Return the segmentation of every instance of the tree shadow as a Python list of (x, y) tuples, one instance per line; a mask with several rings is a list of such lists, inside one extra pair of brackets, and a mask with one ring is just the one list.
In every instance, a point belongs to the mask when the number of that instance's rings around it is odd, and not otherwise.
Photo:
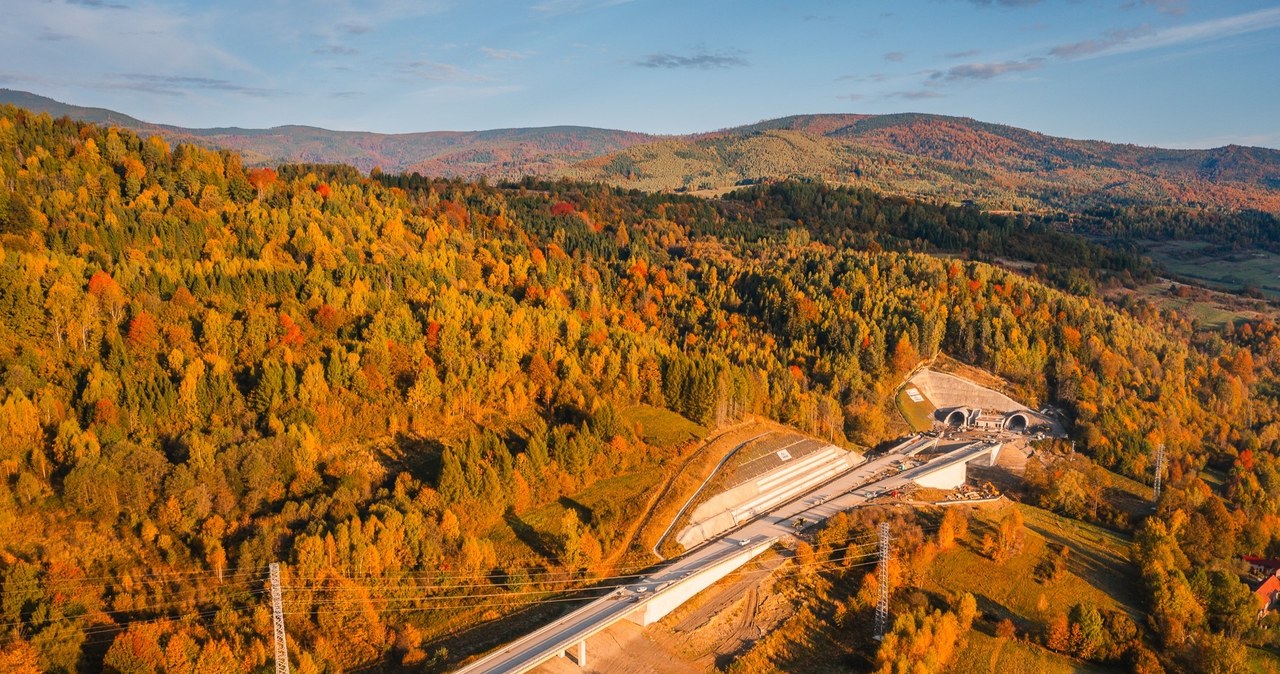
[(396, 434), (393, 445), (383, 448), (378, 457), (389, 474), (393, 476), (401, 472), (407, 472), (415, 479), (425, 484), (437, 485), (442, 464), (443, 444), (436, 440), (412, 436), (402, 432)]
[(574, 510), (577, 514), (579, 521), (584, 525), (589, 525), (593, 523), (594, 519), (594, 511), (590, 508), (579, 502), (569, 497), (560, 497), (557, 502), (564, 508)]
[(555, 562), (557, 558), (556, 547), (556, 542), (552, 536), (538, 531), (526, 522), (512, 509), (508, 509), (504, 516), (504, 520), (515, 534), (517, 538), (537, 554), (549, 562)]

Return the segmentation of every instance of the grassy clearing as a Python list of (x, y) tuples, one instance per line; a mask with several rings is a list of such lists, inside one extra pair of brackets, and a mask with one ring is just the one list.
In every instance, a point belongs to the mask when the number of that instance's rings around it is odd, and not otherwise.
[[(1136, 572), (1127, 561), (1129, 541), (1122, 535), (1033, 507), (1015, 504), (1023, 513), (1026, 531), (1023, 551), (1003, 564), (996, 564), (976, 552), (976, 543), (986, 531), (993, 531), (1006, 510), (976, 511), (971, 521), (969, 541), (937, 558), (926, 576), (924, 588), (951, 597), (967, 591), (974, 595), (986, 620), (977, 624), (953, 671), (976, 672), (1076, 672), (1107, 671), (1049, 651), (1027, 641), (997, 639), (985, 628), (1006, 617), (1014, 622), (1020, 635), (1037, 635), (1055, 614), (1068, 612), (1075, 603), (1089, 602), (1103, 609), (1122, 610), (1141, 621)], [(1045, 583), (1035, 580), (1035, 567), (1049, 553), (1065, 545), (1071, 549), (1067, 573), (1057, 580)]]
[(672, 448), (690, 441), (703, 439), (710, 433), (707, 429), (669, 410), (646, 405), (635, 405), (622, 411), (621, 416), (626, 423), (636, 430), (638, 436), (648, 444), (663, 448)]
[(923, 432), (932, 428), (933, 422), (933, 415), (936, 409), (933, 403), (920, 392), (923, 402), (915, 402), (907, 395), (907, 389), (916, 388), (909, 383), (900, 388), (896, 397), (897, 407), (903, 417), (914, 432)]
[(1233, 324), (1251, 317), (1251, 313), (1231, 310), (1210, 302), (1188, 298), (1180, 298), (1168, 295), (1158, 295), (1152, 298), (1163, 310), (1173, 310), (1196, 321), (1202, 325), (1220, 328), (1229, 323)]
[[(641, 515), (641, 510), (651, 490), (655, 488), (663, 477), (662, 470), (650, 468), (596, 483), (584, 491), (525, 513), (521, 519), (536, 531), (559, 533), (561, 520), (569, 507), (578, 508), (583, 520), (589, 522), (590, 513), (606, 503), (616, 503), (621, 509), (622, 514), (621, 521), (626, 522)], [(582, 513), (581, 509), (586, 509), (589, 513)]]
[(1229, 323), (1233, 324), (1275, 315), (1276, 311), (1261, 301), (1193, 285), (1188, 285), (1162, 279), (1158, 281), (1131, 288), (1119, 287), (1106, 290), (1104, 294), (1110, 299), (1118, 299), (1125, 296), (1133, 296), (1151, 302), (1162, 310), (1171, 310), (1196, 321), (1202, 326), (1208, 328), (1221, 328)]
[(1255, 648), (1249, 648), (1247, 653), (1249, 669), (1257, 674), (1275, 674), (1280, 671), (1280, 654), (1267, 650)]
[[(1129, 539), (1110, 531), (1027, 506), (1012, 504), (1002, 508), (972, 510), (969, 538), (955, 549), (939, 555), (920, 579), (920, 589), (936, 604), (949, 602), (964, 591), (974, 594), (982, 615), (968, 634), (948, 671), (999, 674), (1066, 674), (1121, 671), (1054, 653), (1035, 643), (1045, 623), (1057, 613), (1066, 612), (1076, 603), (1089, 602), (1103, 609), (1125, 611), (1139, 620), (1136, 572), (1127, 561)], [(862, 574), (854, 572), (846, 576), (793, 583), (797, 611), (728, 667), (730, 674), (759, 674), (782, 671), (815, 673), (869, 671), (875, 646), (869, 642), (870, 614), (865, 610), (842, 622), (834, 618), (837, 602), (857, 593)], [(1025, 524), (1023, 551), (999, 565), (974, 552), (974, 542), (996, 526), (1009, 508), (1020, 508)], [(1064, 545), (1071, 549), (1066, 573), (1047, 584), (1036, 581), (1034, 569), (1048, 551)], [(996, 624), (1005, 618), (1013, 620), (1019, 632), (1013, 639), (995, 637)], [(778, 584), (785, 593), (788, 583)]]
[(1225, 250), (1208, 243), (1193, 241), (1139, 241), (1146, 254), (1174, 274), (1200, 281), (1215, 287), (1238, 290), (1248, 287), (1258, 288), (1264, 295), (1280, 299), (1280, 256), (1269, 252), (1252, 250), (1244, 251)]
[(949, 671), (971, 674), (1067, 674), (1117, 671), (1094, 664), (1074, 660), (1019, 639), (1003, 639), (975, 630), (967, 635), (967, 642)]
[[(495, 543), (495, 549), (500, 559), (514, 560), (513, 565), (552, 561), (554, 542), (561, 533), (561, 523), (565, 513), (570, 507), (578, 510), (580, 519), (589, 525), (592, 520), (592, 513), (606, 503), (617, 504), (619, 511), (617, 536), (622, 536), (625, 526), (643, 516), (645, 507), (653, 490), (657, 489), (664, 476), (664, 471), (651, 465), (631, 473), (598, 482), (581, 492), (515, 516), (509, 516), (485, 535)], [(610, 552), (609, 546), (617, 541), (602, 540), (607, 557)]]

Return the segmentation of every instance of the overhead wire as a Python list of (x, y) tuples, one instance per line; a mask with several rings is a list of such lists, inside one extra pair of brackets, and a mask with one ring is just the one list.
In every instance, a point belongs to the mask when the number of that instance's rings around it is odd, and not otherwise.
[[(179, 582), (182, 576), (188, 577), (205, 576), (212, 578), (220, 576), (222, 579), (266, 575), (266, 569), (262, 568), (255, 571), (247, 571), (240, 573), (228, 573), (227, 569), (221, 574), (213, 570), (207, 570), (181, 572), (143, 573), (123, 572), (113, 575), (91, 576), (81, 576), (65, 578), (46, 578), (37, 580), (14, 583), (1, 583), (6, 587), (26, 587), (71, 584), (88, 584), (93, 581), (123, 581), (126, 577), (133, 582)], [(237, 569), (246, 569), (250, 567), (237, 567)], [(166, 578), (162, 580), (153, 580), (162, 577)]]
[[(659, 575), (664, 569), (659, 569), (649, 573), (586, 579), (591, 585), (573, 589), (560, 588), (536, 590), (454, 594), (425, 594), (420, 591), (425, 588), (417, 586), (408, 586), (377, 588), (362, 588), (349, 586), (321, 589), (317, 590), (335, 592), (347, 589), (382, 589), (396, 592), (397, 594), (366, 598), (361, 602), (388, 603), (400, 601), (453, 601), (553, 594), (557, 592), (587, 592), (616, 589), (634, 585), (634, 582), (614, 582)], [(284, 601), (284, 605), (293, 606), (301, 605), (310, 606), (330, 604), (350, 603), (350, 599), (329, 598), (323, 599), (289, 598)], [(864, 555), (878, 545), (874, 540), (831, 549), (827, 554), (832, 554), (856, 550)], [(848, 557), (837, 560), (824, 560), (834, 564), (842, 563)], [(663, 582), (655, 578), (654, 583)]]
[[(497, 608), (575, 602), (585, 602), (597, 600), (609, 594), (605, 593), (599, 597), (592, 598), (584, 597), (555, 597), (527, 603), (515, 602), (487, 602), (446, 605), (372, 608), (373, 612), (381, 614), (404, 613), (422, 611), (432, 611), (479, 608)], [(354, 606), (349, 608), (314, 611), (286, 611), (284, 615), (312, 615), (335, 614), (363, 612), (367, 608), (362, 606)], [(824, 560), (803, 565), (805, 567), (836, 566), (842, 564), (843, 560)], [(732, 573), (725, 576), (755, 574), (771, 574), (776, 569), (756, 569)], [(877, 565), (879, 560), (869, 560), (846, 565), (842, 568), (856, 568)]]
[[(636, 583), (632, 582), (613, 583), (610, 581), (625, 581), (629, 579), (643, 578), (652, 574), (637, 574), (635, 575), (590, 579), (594, 584), (576, 588), (557, 588), (534, 590), (520, 590), (486, 593), (448, 594), (423, 593), (411, 594), (398, 594), (389, 596), (371, 597), (370, 600), (380, 602), (421, 599), (453, 599), (457, 600), (499, 597), (536, 595), (570, 591), (587, 591), (598, 589), (625, 587)], [(284, 600), (284, 604), (293, 604), (306, 603), (310, 604), (339, 603), (348, 600), (332, 599), (314, 599), (296, 598)], [(419, 588), (407, 586), (388, 589), (419, 592)], [(859, 546), (868, 550), (874, 548), (875, 544), (870, 543)], [(336, 592), (347, 588), (339, 587), (331, 589)], [(654, 583), (663, 582), (655, 579)], [(602, 580), (605, 584), (601, 585)]]
[[(491, 583), (468, 585), (428, 585), (410, 584), (398, 586), (386, 583), (380, 583), (375, 585), (358, 585), (346, 584), (335, 586), (310, 586), (284, 585), (281, 589), (292, 592), (330, 592), (348, 589), (359, 589), (382, 590), (405, 587), (417, 590), (452, 590), (479, 587), (484, 588), (492, 588), (496, 586)], [(541, 581), (537, 584), (574, 584), (586, 582), (605, 582), (630, 578), (641, 578), (662, 573), (664, 568), (654, 568), (650, 565), (639, 568), (650, 569), (643, 573), (597, 576), (589, 578), (575, 578)], [(872, 545), (876, 535), (863, 535), (834, 542), (839, 543), (850, 543), (849, 547), (860, 545)], [(555, 575), (563, 575), (568, 572), (562, 571)], [(845, 548), (831, 550), (837, 552)], [(868, 541), (862, 544), (858, 541)]]
[[(664, 569), (635, 565), (610, 567), (615, 570), (632, 570), (651, 569), (646, 573), (636, 573), (581, 579), (561, 579), (538, 581), (542, 584), (566, 585), (585, 582), (594, 583), (585, 587), (490, 593), (409, 595), (368, 598), (368, 602), (389, 603), (401, 601), (435, 602), (430, 605), (392, 608), (388, 607), (357, 606), (345, 609), (286, 611), (285, 615), (313, 615), (371, 610), (378, 614), (470, 608), (491, 608), (588, 601), (589, 597), (548, 597), (530, 602), (514, 601), (473, 601), (501, 598), (553, 594), (557, 592), (590, 593), (606, 590), (610, 592), (634, 583), (608, 584), (626, 580), (660, 574)], [(258, 605), (239, 608), (224, 607), (180, 615), (96, 625), (83, 629), (86, 645), (92, 637), (115, 636), (133, 626), (212, 617), (225, 612), (242, 613), (258, 610)], [(302, 586), (282, 586), (291, 592), (315, 592), (351, 589), (397, 590), (420, 592), (430, 589), (453, 590), (477, 587), (494, 587), (493, 582), (462, 585), (340, 586), (333, 589)], [(181, 582), (181, 577), (216, 576), (216, 572), (205, 570), (188, 572), (169, 572), (74, 578), (67, 581), (84, 582), (96, 579), (118, 579), (125, 575), (138, 582), (159, 583)], [(185, 605), (199, 598), (193, 597), (135, 608), (93, 612), (57, 620), (62, 621), (98, 615), (114, 615), (149, 611)], [(223, 580), (213, 590), (244, 585), (265, 574), (265, 569), (222, 575)], [(873, 547), (876, 534), (868, 533), (838, 541), (849, 545), (824, 551), (829, 554)], [(797, 562), (797, 566), (841, 566), (853, 568), (877, 564), (878, 560), (847, 563), (848, 556), (841, 559), (829, 559), (807, 563)], [(504, 571), (484, 574), (443, 574), (461, 580), (510, 577), (512, 573)], [(290, 598), (284, 604), (309, 606), (346, 603), (342, 600), (311, 600)], [(565, 570), (521, 574), (522, 579), (546, 576), (563, 576)], [(439, 573), (397, 574), (396, 579), (419, 577), (441, 578)], [(772, 573), (773, 569), (739, 570), (726, 575), (742, 575), (748, 573)], [(250, 595), (266, 594), (268, 589), (258, 588), (245, 591)], [(0, 623), (0, 628), (21, 627), (24, 622)], [(322, 576), (290, 576), (291, 580), (327, 578)], [(923, 533), (935, 531), (939, 526), (921, 527)], [(193, 588), (188, 590), (197, 594), (204, 588)], [(242, 578), (228, 584), (226, 578)], [(43, 580), (14, 586), (30, 586)]]

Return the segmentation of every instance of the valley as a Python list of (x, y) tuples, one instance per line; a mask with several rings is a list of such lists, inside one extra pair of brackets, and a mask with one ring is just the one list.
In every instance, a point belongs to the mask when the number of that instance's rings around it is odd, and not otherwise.
[[(921, 90), (866, 98), (843, 91), (833, 114), (775, 116), (708, 132), (694, 84), (765, 72), (754, 47), (624, 56), (595, 50), (573, 29), (597, 15), (645, 14), (646, 3), (542, 3), (486, 17), (498, 35), (562, 33), (550, 49), (511, 50), (450, 38), (398, 65), (373, 42), (397, 40), (335, 8), (308, 57), (333, 79), (377, 61), (357, 92), (282, 91), (192, 74), (105, 73), (91, 97), (68, 76), (48, 88), (100, 101), (166, 100), (165, 106), (80, 107), (16, 89), (0, 89), (0, 671), (69, 674), (428, 672), (867, 672), (1095, 672), (1267, 674), (1280, 669), (1280, 219), (1280, 150), (1236, 144), (1268, 135), (1215, 135), (1181, 149), (1073, 139), (988, 121), (960, 103), (968, 86), (1019, 85), (1153, 41), (1199, 40), (1198, 32), (1145, 28), (999, 63), (890, 51), (850, 62), (913, 70)], [(163, 9), (110, 3), (43, 3), (15, 9), (15, 21), (73, 54), (101, 23)], [(505, 120), (498, 129), (391, 133), (321, 129), (322, 119), (382, 119), (384, 98), (407, 106), (398, 129), (424, 119)], [(267, 120), (306, 99), (310, 124), (193, 128), (158, 123), (161, 110), (199, 111), (245, 100), (234, 119)], [(678, 105), (625, 104), (644, 118), (599, 115), (614, 80), (688, 94)], [(982, 13), (990, 22), (1054, 7), (947, 3), (929, 13)], [(1265, 7), (1248, 22), (1198, 24), (1161, 12), (1168, 25), (1259, 32), (1277, 18)], [(580, 124), (598, 119), (652, 119), (661, 134)], [(871, 86), (898, 79), (826, 73), (827, 86)], [(92, 14), (75, 32), (54, 33), (62, 15)], [(444, 26), (469, 7), (439, 5), (429, 12)], [(464, 67), (438, 62), (449, 53), (483, 59)], [(562, 67), (595, 76), (540, 81)], [(574, 101), (550, 116), (530, 101)], [(498, 28), (517, 15), (540, 30)], [(417, 17), (402, 17), (405, 31), (430, 32)], [(938, 113), (897, 112), (907, 99)], [(164, 33), (127, 30), (123, 44)]]

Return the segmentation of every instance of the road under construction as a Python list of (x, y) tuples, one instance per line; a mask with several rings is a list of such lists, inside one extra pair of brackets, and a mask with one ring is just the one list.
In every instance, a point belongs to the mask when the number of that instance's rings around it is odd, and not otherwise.
[(965, 465), (979, 458), (994, 462), (1004, 442), (987, 438), (950, 444), (938, 452), (939, 437), (917, 435), (881, 454), (756, 515), (731, 530), (706, 541), (673, 560), (626, 584), (610, 586), (607, 593), (573, 612), (491, 652), (457, 670), (461, 674), (526, 673), (549, 659), (569, 655), (584, 669), (588, 663), (587, 640), (621, 619), (645, 626), (662, 618), (686, 601), (801, 528), (900, 489), (911, 482), (957, 486), (964, 481)]

